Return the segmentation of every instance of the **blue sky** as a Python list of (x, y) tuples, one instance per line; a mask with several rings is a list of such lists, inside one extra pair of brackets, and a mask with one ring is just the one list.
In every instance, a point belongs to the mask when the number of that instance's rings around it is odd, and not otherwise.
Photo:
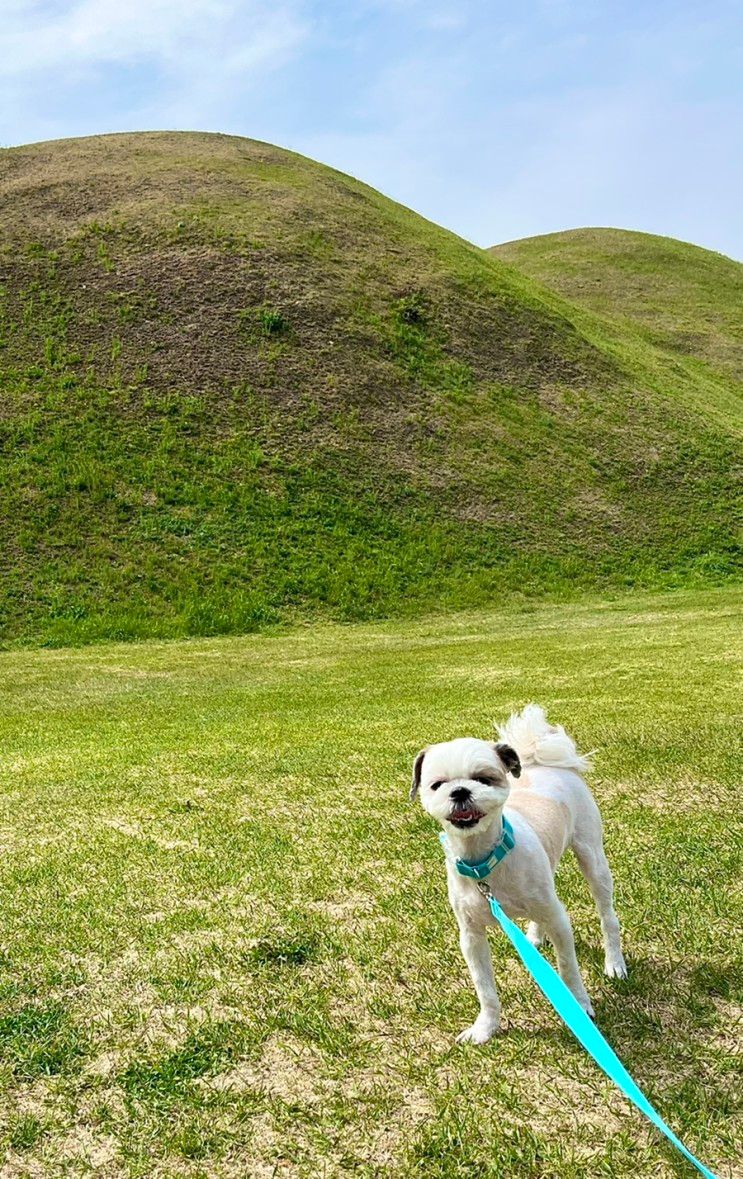
[(677, 236), (743, 259), (743, 11), (739, 1), (609, 3), (574, 0), (365, 0), (346, 3), (285, 0), (0, 0), (0, 145), (120, 130), (165, 128), (223, 131), (276, 142), (351, 173), (480, 245), (582, 225), (612, 225)]

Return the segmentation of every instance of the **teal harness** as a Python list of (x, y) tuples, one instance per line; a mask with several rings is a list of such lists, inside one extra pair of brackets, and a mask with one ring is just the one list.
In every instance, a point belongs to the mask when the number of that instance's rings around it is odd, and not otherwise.
[(572, 993), (549, 963), (528, 940), (517, 925), (507, 917), (485, 879), (516, 845), (511, 824), (504, 817), (501, 837), (486, 859), (473, 864), (452, 855), (446, 835), (441, 832), (440, 839), (458, 874), (476, 881), (476, 887), (487, 900), (493, 917), (509, 938), (527, 970), (571, 1031), (594, 1060), (633, 1104), (642, 1111), (688, 1161), (707, 1179), (716, 1179), (713, 1173), (690, 1152), (660, 1116), (632, 1078), (590, 1017), (585, 1013)]

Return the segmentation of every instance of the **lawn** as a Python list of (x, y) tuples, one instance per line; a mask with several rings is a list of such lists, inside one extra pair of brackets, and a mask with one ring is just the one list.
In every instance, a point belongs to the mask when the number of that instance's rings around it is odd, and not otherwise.
[(409, 770), (415, 752), (426, 742), (464, 733), (488, 734), (492, 720), (534, 698), (597, 756), (592, 784), (604, 813), (630, 972), (627, 982), (604, 980), (597, 918), (573, 861), (560, 869), (559, 888), (573, 915), (579, 955), (601, 1028), (669, 1123), (720, 1177), (740, 1176), (735, 1102), (739, 1099), (740, 917), (734, 910), (740, 846), (740, 801), (735, 749), (736, 593), (720, 589), (391, 623), (336, 625), (254, 636), (1, 654), (2, 918), (0, 949), (0, 1052), (2, 1176), (359, 1176), (512, 1177), (680, 1176), (693, 1174), (589, 1062), (527, 979), (502, 937), (493, 940), (506, 1032), (484, 1048), (456, 1047), (453, 1038), (475, 1015), (475, 1003), (447, 905), (440, 847), (426, 816), (407, 802)]

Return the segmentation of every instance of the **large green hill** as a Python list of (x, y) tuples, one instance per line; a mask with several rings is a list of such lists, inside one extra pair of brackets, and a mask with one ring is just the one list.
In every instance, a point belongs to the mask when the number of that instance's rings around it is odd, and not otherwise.
[(727, 576), (733, 565), (730, 523), (737, 424), (732, 351), (715, 364), (657, 345), (638, 325), (602, 306), (582, 306), (430, 223), (345, 175), (261, 142), (209, 134), (147, 133), (54, 142), (0, 151), (0, 496), (0, 623), (4, 640), (59, 641), (248, 630), (272, 621), (323, 614), (349, 618), (637, 585), (670, 585)]

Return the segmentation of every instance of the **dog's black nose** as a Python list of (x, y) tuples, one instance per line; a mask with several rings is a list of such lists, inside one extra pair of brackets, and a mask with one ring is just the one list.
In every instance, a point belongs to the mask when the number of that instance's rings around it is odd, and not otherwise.
[(458, 787), (451, 791), (450, 797), (453, 802), (461, 803), (469, 801), (471, 797), (471, 793), (469, 789), (465, 787)]

